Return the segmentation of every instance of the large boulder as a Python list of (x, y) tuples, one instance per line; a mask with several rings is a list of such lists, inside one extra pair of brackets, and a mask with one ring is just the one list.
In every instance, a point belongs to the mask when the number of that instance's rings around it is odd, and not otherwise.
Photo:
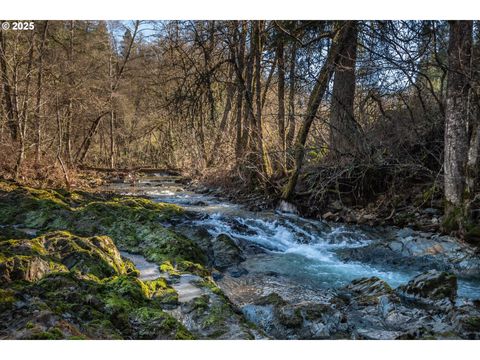
[(14, 239), (0, 242), (0, 278), (7, 282), (18, 280), (35, 281), (40, 279), (48, 273), (53, 272), (76, 271), (83, 274), (89, 274), (101, 278), (125, 274), (132, 269), (128, 262), (124, 262), (112, 239), (106, 236), (84, 237), (77, 236), (65, 231), (58, 231), (43, 235), (33, 239)]

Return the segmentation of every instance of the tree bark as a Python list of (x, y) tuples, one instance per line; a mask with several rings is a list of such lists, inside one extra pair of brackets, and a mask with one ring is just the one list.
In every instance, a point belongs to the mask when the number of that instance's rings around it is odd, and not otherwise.
[(262, 109), (261, 72), (262, 69), (261, 64), (261, 60), (263, 48), (262, 34), (264, 25), (264, 21), (255, 21), (254, 24), (255, 70), (255, 80), (256, 102), (256, 115), (254, 118), (254, 124), (256, 145), (256, 149), (259, 157), (258, 164), (261, 170), (261, 174), (263, 178), (259, 179), (262, 181), (271, 176), (272, 171), (268, 155), (265, 146), (263, 138)]
[[(288, 132), (286, 138), (286, 148), (289, 153), (291, 148), (292, 148), (295, 135), (296, 128), (295, 117), (295, 71), (297, 47), (295, 41), (291, 46), (290, 62), (289, 73), (289, 86), (288, 109)], [(291, 156), (287, 156), (287, 169), (290, 170), (293, 165), (293, 159)]]
[(37, 79), (37, 92), (35, 109), (34, 113), (35, 135), (35, 163), (38, 164), (40, 160), (41, 140), (41, 121), (40, 116), (42, 93), (43, 65), (43, 57), (46, 40), (48, 25), (48, 21), (45, 21), (42, 36), (39, 52), (37, 66), (38, 70)]
[(357, 22), (353, 21), (346, 36), (346, 42), (339, 55), (335, 68), (330, 121), (330, 147), (333, 157), (340, 157), (346, 155), (351, 155), (360, 149), (359, 129), (354, 116), (354, 103), (356, 82), (355, 71), (357, 48)]
[(16, 117), (12, 100), (12, 90), (10, 82), (10, 78), (8, 72), (6, 53), (7, 42), (2, 30), (0, 30), (0, 66), (2, 82), (3, 92), (3, 99), (6, 117), (7, 117), (7, 125), (10, 131), (11, 136), (12, 140), (16, 141), (18, 137), (18, 129)]
[[(102, 113), (94, 120), (86, 137), (82, 143), (76, 154), (75, 159), (76, 164), (81, 164), (85, 159), (89, 151), (93, 136), (94, 136), (99, 126), (101, 119), (111, 111), (107, 111)], [(108, 101), (106, 101), (106, 105), (110, 107), (112, 106), (113, 93), (115, 92), (118, 86), (126, 65), (130, 57), (131, 51), (132, 50), (136, 35), (137, 35), (139, 26), (139, 21), (136, 21), (135, 24), (134, 31), (131, 38), (123, 60), (116, 75), (113, 83)]]
[[(237, 75), (237, 87), (236, 110), (236, 146), (235, 150), (237, 161), (242, 157), (243, 149), (244, 151), (242, 138), (244, 123), (242, 123), (242, 110), (243, 106), (244, 90), (243, 77)], [(237, 69), (238, 73), (243, 74), (244, 68), (245, 45), (246, 39), (246, 25), (245, 21), (242, 21), (241, 32), (242, 33), (238, 34), (238, 29), (237, 24), (235, 30), (236, 35), (234, 40), (235, 42), (239, 41), (238, 52), (233, 50), (233, 56), (235, 63), (235, 68)]]
[(276, 49), (278, 68), (277, 100), (278, 104), (278, 114), (277, 118), (278, 128), (279, 141), (280, 145), (280, 156), (279, 167), (282, 173), (284, 173), (286, 168), (286, 141), (285, 118), (285, 69), (284, 46), (284, 36), (281, 31), (277, 31)]
[(468, 130), (470, 110), (471, 76), (471, 57), (473, 21), (450, 21), (448, 56), (447, 85), (445, 116), (444, 153), (444, 179), (445, 213), (443, 224), (443, 229), (448, 232), (457, 231), (462, 236), (466, 234), (466, 227), (470, 221), (469, 196), (467, 192), (468, 183), (467, 179), (469, 151), (469, 135)]
[(222, 139), (226, 129), (229, 116), (232, 106), (232, 101), (234, 94), (235, 90), (235, 86), (233, 82), (233, 68), (230, 68), (228, 78), (228, 82), (226, 88), (226, 100), (224, 109), (222, 117), (218, 131), (214, 141), (214, 144), (211, 152), (211, 156), (207, 163), (207, 167), (208, 167), (215, 163), (218, 158), (220, 151), (220, 147)]
[(444, 185), (446, 204), (446, 211), (447, 215), (453, 208), (459, 208), (463, 204), (465, 185), (465, 172), (468, 152), (467, 129), (470, 65), (472, 38), (472, 21), (450, 21), (450, 34), (448, 52), (447, 96), (446, 105), (445, 128), (444, 151)]

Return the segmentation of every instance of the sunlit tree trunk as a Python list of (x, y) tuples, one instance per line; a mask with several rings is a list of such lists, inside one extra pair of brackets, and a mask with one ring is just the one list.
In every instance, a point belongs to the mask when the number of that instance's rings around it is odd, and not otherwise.
[(284, 36), (281, 31), (277, 31), (276, 48), (276, 52), (278, 67), (277, 99), (278, 105), (278, 114), (277, 118), (279, 139), (280, 147), (279, 166), (282, 173), (285, 172), (286, 164), (286, 142), (285, 109), (285, 68), (284, 45)]
[(3, 96), (3, 100), (5, 112), (7, 119), (7, 125), (10, 131), (11, 136), (12, 140), (16, 141), (18, 137), (18, 123), (16, 118), (16, 114), (14, 110), (13, 102), (12, 97), (13, 96), (12, 91), (11, 82), (8, 70), (7, 61), (7, 57), (6, 53), (7, 49), (7, 40), (4, 34), (3, 30), (0, 30), (0, 67), (2, 83)]

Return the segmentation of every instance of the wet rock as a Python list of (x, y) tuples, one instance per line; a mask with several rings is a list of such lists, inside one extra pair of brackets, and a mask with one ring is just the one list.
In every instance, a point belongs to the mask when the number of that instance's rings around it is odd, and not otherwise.
[(327, 212), (322, 215), (322, 219), (325, 220), (329, 221), (330, 220), (334, 220), (336, 217), (337, 216), (333, 213), (329, 211)]
[(214, 266), (222, 270), (232, 266), (237, 265), (244, 260), (241, 249), (237, 246), (234, 240), (225, 234), (219, 234), (216, 238), (212, 240), (212, 248), (214, 256)]
[(276, 293), (270, 293), (269, 295), (260, 297), (251, 304), (243, 306), (242, 310), (248, 320), (254, 323), (270, 335), (278, 339), (314, 339), (345, 338), (348, 326), (345, 317), (341, 312), (337, 310), (333, 304), (328, 304), (309, 302), (291, 303), (285, 300)]
[(337, 253), (339, 257), (346, 261), (359, 261), (376, 265), (391, 266), (397, 269), (404, 269), (420, 271), (424, 272), (433, 269), (440, 271), (445, 271), (464, 276), (474, 275), (480, 273), (480, 258), (476, 254), (474, 248), (448, 236), (443, 236), (431, 233), (416, 232), (409, 228), (405, 228), (395, 231), (390, 239), (388, 232), (383, 239), (372, 242), (366, 246), (357, 248), (349, 248), (339, 249)]
[(240, 266), (235, 266), (228, 268), (228, 274), (234, 278), (237, 278), (242, 276), (248, 274), (248, 271), (244, 268)]
[(432, 270), (415, 277), (406, 284), (399, 287), (396, 291), (402, 296), (428, 304), (441, 303), (450, 304), (454, 304), (457, 294), (457, 277), (453, 274)]

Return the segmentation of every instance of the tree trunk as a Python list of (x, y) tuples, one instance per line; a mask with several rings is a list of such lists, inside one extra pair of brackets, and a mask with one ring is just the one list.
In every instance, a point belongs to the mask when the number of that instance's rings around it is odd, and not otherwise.
[(232, 101), (234, 94), (235, 90), (235, 86), (233, 82), (233, 68), (230, 68), (228, 78), (228, 82), (226, 88), (226, 100), (224, 109), (218, 132), (215, 139), (210, 158), (207, 162), (207, 167), (208, 167), (215, 163), (218, 157), (220, 150), (221, 141), (227, 127), (228, 118), (232, 107)]
[(255, 63), (255, 79), (256, 101), (256, 115), (254, 118), (254, 125), (255, 132), (256, 148), (259, 157), (258, 164), (261, 170), (262, 179), (259, 179), (262, 181), (266, 178), (270, 177), (272, 172), (268, 154), (267, 154), (263, 138), (262, 109), (261, 73), (262, 68), (261, 65), (261, 60), (263, 48), (262, 35), (264, 25), (263, 21), (254, 21), (254, 31)]
[(37, 92), (35, 109), (34, 113), (35, 135), (35, 164), (38, 164), (40, 160), (41, 140), (41, 126), (40, 113), (41, 107), (42, 89), (43, 67), (43, 56), (47, 33), (48, 25), (48, 21), (44, 21), (44, 27), (39, 51), (37, 68), (38, 66), (37, 83)]
[(343, 47), (347, 36), (353, 23), (352, 21), (341, 22), (336, 32), (333, 41), (324, 64), (321, 69), (315, 85), (308, 102), (305, 116), (302, 124), (299, 130), (295, 143), (295, 149), (294, 168), (289, 178), (288, 182), (285, 186), (282, 193), (282, 199), (287, 201), (292, 198), (303, 163), (304, 158), (305, 146), (309, 131), (326, 90), (334, 70), (338, 57), (339, 53)]
[[(289, 87), (288, 110), (288, 132), (286, 138), (286, 148), (289, 153), (291, 148), (292, 148), (295, 135), (296, 128), (295, 119), (295, 71), (296, 57), (297, 47), (295, 41), (291, 46), (290, 62), (289, 75)], [(293, 159), (290, 155), (287, 158), (287, 169), (290, 170), (293, 165)]]
[(112, 109), (110, 113), (110, 166), (113, 170), (115, 167), (115, 111)]
[(280, 147), (279, 166), (279, 170), (283, 173), (285, 172), (286, 164), (286, 141), (285, 118), (285, 69), (284, 46), (284, 38), (282, 32), (278, 30), (277, 35), (276, 51), (278, 67), (277, 102), (278, 100), (278, 114), (277, 118), (279, 139)]
[[(27, 131), (28, 121), (28, 110), (29, 94), (33, 62), (33, 58), (35, 42), (35, 32), (32, 32), (30, 39), (27, 68), (26, 71), (25, 87), (23, 96), (24, 96), (20, 114), (17, 116), (18, 126), (18, 147), (17, 158), (15, 168), (15, 179), (19, 179), (22, 166), (25, 156), (25, 146)], [(16, 89), (18, 89), (18, 80), (15, 75), (13, 84), (15, 104), (17, 98), (16, 93)]]
[[(236, 118), (236, 152), (237, 161), (242, 157), (243, 149), (244, 151), (242, 138), (244, 123), (242, 123), (242, 114), (244, 91), (244, 87), (243, 80), (242, 76), (237, 75), (237, 79)], [(235, 67), (240, 74), (243, 74), (244, 68), (245, 45), (246, 37), (246, 23), (242, 20), (242, 29), (238, 40), (238, 36), (235, 37), (235, 42), (239, 40), (238, 53), (235, 51), (233, 55), (235, 63)], [(236, 26), (235, 31), (238, 35), (238, 29)]]
[[(89, 150), (93, 138), (99, 126), (101, 119), (111, 111), (107, 111), (100, 114), (93, 122), (88, 133), (77, 152), (75, 158), (75, 163), (80, 164), (84, 161)], [(106, 102), (106, 106), (112, 107), (113, 94), (117, 89), (126, 65), (130, 57), (131, 51), (132, 50), (136, 35), (137, 35), (139, 26), (139, 21), (136, 21), (134, 31), (131, 38), (123, 60), (116, 75), (112, 86), (111, 87), (111, 92), (109, 98)]]
[(461, 229), (464, 215), (462, 207), (464, 199), (466, 167), (468, 152), (468, 136), (467, 131), (468, 117), (470, 69), (472, 38), (472, 21), (450, 21), (448, 56), (447, 92), (445, 123), (444, 156), (444, 187), (446, 203), (445, 213), (449, 224), (449, 230)]
[(357, 45), (357, 23), (353, 21), (346, 36), (346, 42), (339, 55), (335, 68), (330, 121), (330, 149), (334, 157), (340, 157), (344, 155), (352, 155), (360, 149), (359, 131), (357, 123), (354, 117), (354, 107), (355, 87), (356, 83), (355, 72)]
[(3, 93), (3, 97), (5, 112), (7, 119), (7, 125), (10, 131), (11, 136), (12, 140), (16, 141), (18, 137), (18, 127), (12, 100), (12, 90), (10, 82), (10, 78), (8, 74), (7, 60), (6, 55), (6, 40), (2, 30), (0, 30), (0, 68), (2, 81)]
[(476, 25), (476, 32), (474, 45), (472, 49), (472, 80), (471, 82), (472, 86), (470, 100), (471, 107), (468, 127), (469, 137), (469, 145), (466, 169), (466, 189), (465, 193), (466, 197), (466, 203), (467, 211), (470, 212), (470, 203), (473, 199), (478, 189), (480, 157), (480, 62), (480, 34), (479, 23), (477, 20)]

